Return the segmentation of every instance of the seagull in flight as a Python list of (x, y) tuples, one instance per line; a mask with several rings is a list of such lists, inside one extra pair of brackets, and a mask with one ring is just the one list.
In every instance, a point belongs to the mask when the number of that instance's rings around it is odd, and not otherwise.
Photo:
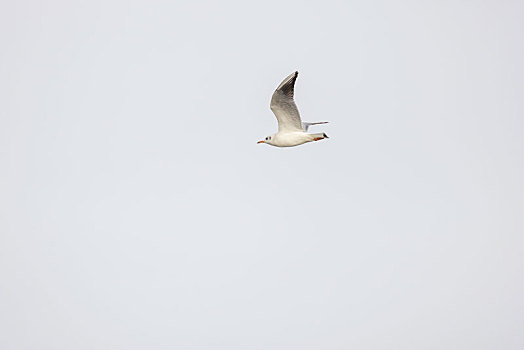
[(296, 71), (285, 78), (275, 91), (272, 96), (270, 107), (275, 115), (278, 122), (278, 132), (258, 142), (267, 144), (278, 147), (288, 147), (297, 146), (308, 142), (321, 140), (329, 137), (324, 133), (317, 133), (311, 134), (307, 133), (309, 126), (328, 123), (326, 122), (302, 122), (296, 105), (294, 99), (294, 88), (295, 82), (298, 76), (298, 71)]

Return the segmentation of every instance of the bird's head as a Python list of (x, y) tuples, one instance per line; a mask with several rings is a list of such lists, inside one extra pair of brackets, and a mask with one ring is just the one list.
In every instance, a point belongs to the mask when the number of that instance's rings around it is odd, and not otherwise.
[(270, 135), (272, 136), (268, 136), (263, 140), (261, 140), (257, 142), (258, 144), (263, 143), (264, 143), (268, 144), (273, 145), (273, 143), (274, 135)]

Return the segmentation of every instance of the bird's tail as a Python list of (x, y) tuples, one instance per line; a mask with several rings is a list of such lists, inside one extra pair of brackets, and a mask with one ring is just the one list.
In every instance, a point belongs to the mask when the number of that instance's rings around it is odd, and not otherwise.
[(311, 135), (314, 141), (316, 141), (321, 140), (325, 138), (330, 138), (326, 135), (328, 134), (322, 133), (317, 133), (313, 134), (308, 134)]
[(302, 123), (304, 131), (308, 131), (309, 126), (314, 125), (321, 124), (325, 124), (329, 122), (325, 121), (322, 121), (324, 122), (304, 122)]

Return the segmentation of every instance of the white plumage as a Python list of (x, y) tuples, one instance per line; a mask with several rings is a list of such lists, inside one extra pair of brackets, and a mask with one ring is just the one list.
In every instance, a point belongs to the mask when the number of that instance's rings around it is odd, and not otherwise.
[(299, 112), (294, 100), (294, 87), (298, 74), (298, 70), (284, 79), (274, 92), (272, 96), (270, 107), (277, 119), (278, 123), (278, 132), (257, 143), (265, 143), (279, 147), (290, 147), (300, 145), (312, 141), (316, 141), (329, 137), (324, 133), (307, 134), (307, 131), (310, 125), (323, 124), (328, 122), (316, 122), (310, 123), (301, 121)]

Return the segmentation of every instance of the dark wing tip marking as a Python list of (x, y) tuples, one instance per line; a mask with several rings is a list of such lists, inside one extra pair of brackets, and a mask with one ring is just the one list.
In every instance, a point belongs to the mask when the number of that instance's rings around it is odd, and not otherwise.
[(296, 80), (298, 76), (298, 71), (295, 71), (291, 78), (286, 81), (280, 86), (278, 90), (283, 92), (285, 95), (291, 97), (289, 98), (294, 98), (294, 87)]

